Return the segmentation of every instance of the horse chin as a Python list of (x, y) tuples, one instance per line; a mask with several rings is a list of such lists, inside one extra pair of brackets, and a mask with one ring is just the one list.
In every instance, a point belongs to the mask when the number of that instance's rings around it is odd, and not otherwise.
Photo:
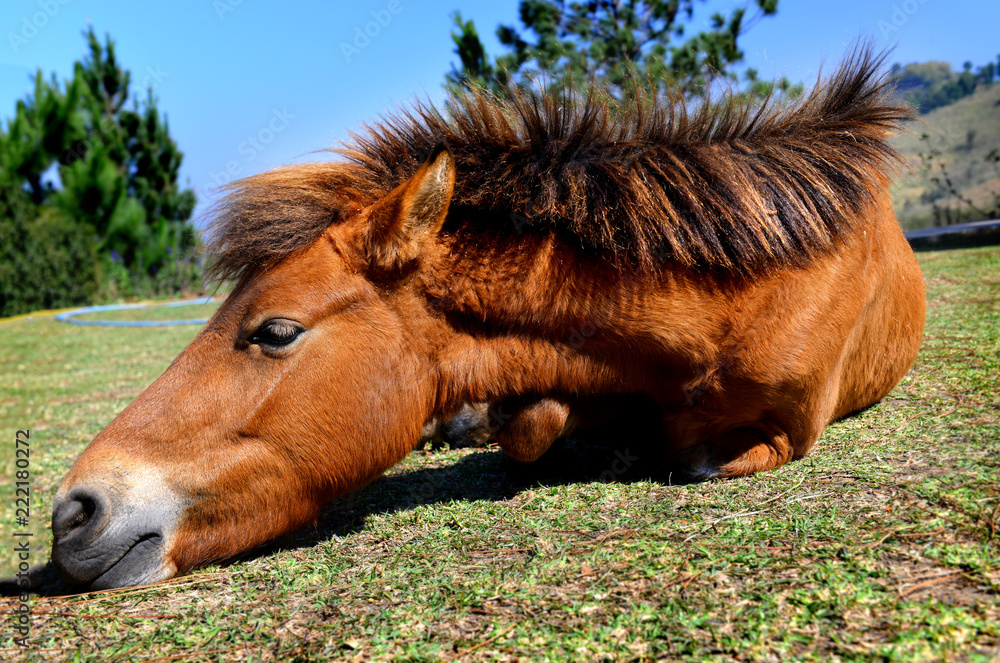
[(170, 578), (177, 573), (176, 565), (170, 560), (169, 551), (185, 503), (156, 476), (145, 472), (123, 472), (118, 466), (113, 474), (100, 481), (90, 480), (85, 484), (61, 487), (54, 502), (52, 527), (54, 539), (52, 558), (54, 570), (65, 582), (97, 589), (144, 585)]
[(165, 558), (162, 543), (162, 537), (158, 535), (150, 535), (137, 541), (113, 566), (89, 583), (88, 588), (94, 590), (146, 585), (172, 578), (176, 573), (176, 567)]

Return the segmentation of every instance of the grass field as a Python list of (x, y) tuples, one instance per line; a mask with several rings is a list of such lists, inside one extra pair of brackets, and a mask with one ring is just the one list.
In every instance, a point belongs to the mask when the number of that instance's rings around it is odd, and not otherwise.
[[(615, 484), (595, 480), (609, 468), (608, 452), (567, 445), (565, 471), (540, 485), (508, 482), (492, 449), (414, 453), (380, 481), (327, 507), (319, 528), (301, 531), (235, 564), (208, 568), (157, 586), (66, 597), (34, 597), (30, 652), (14, 649), (7, 616), (0, 627), (0, 659), (97, 661), (494, 660), (999, 660), (1000, 645), (1000, 246), (919, 255), (928, 284), (929, 314), (924, 346), (916, 365), (886, 400), (862, 414), (830, 426), (808, 458), (751, 478), (674, 487), (623, 474)], [(0, 477), (12, 481), (14, 430), (31, 427), (35, 563), (47, 560), (49, 503), (61, 476), (92, 436), (161, 372), (197, 330), (193, 328), (117, 329), (72, 327), (43, 316), (0, 324), (2, 365)], [(0, 546), (12, 550), (13, 498), (4, 490)], [(13, 558), (4, 554), (0, 573), (10, 574)], [(0, 598), (0, 610), (9, 614), (15, 600)]]

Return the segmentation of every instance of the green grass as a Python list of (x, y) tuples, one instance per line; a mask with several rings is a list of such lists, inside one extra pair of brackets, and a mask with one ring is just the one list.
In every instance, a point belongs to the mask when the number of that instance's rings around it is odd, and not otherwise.
[[(743, 479), (674, 487), (634, 477), (606, 485), (593, 479), (608, 468), (607, 452), (568, 444), (563, 476), (544, 485), (517, 485), (506, 480), (493, 450), (417, 451), (380, 481), (328, 506), (318, 528), (300, 531), (255, 556), (150, 587), (69, 597), (35, 598), (31, 654), (10, 650), (9, 627), (0, 629), (0, 658), (35, 660), (530, 660), (997, 660), (1000, 652), (1000, 247), (920, 254), (928, 286), (929, 314), (923, 349), (914, 368), (882, 404), (828, 428), (810, 456), (778, 470)], [(35, 561), (44, 562), (49, 501), (59, 479), (88, 440), (169, 363), (195, 329), (117, 330), (71, 327), (38, 317), (0, 324), (4, 384), (0, 396), (5, 431), (32, 426), (39, 551)], [(0, 541), (9, 542), (13, 515), (3, 511)], [(9, 477), (11, 442), (0, 453)]]
[[(29, 531), (33, 531), (38, 562), (46, 559), (52, 542), (48, 532), (52, 498), (60, 480), (82, 449), (111, 419), (155, 379), (198, 332), (198, 326), (142, 328), (86, 327), (57, 322), (53, 315), (33, 315), (0, 323), (0, 334), (4, 339), (0, 349), (0, 427), (5, 442), (0, 447), (0, 483), (7, 487), (15, 480), (14, 437), (17, 429), (31, 430), (31, 467), (33, 495)], [(208, 317), (218, 304), (211, 305), (122, 310), (79, 315), (79, 319), (153, 320)], [(0, 542), (9, 542), (15, 523), (12, 491), (3, 491), (10, 496), (0, 511)], [(10, 555), (0, 557), (0, 575), (9, 575), (15, 567)]]

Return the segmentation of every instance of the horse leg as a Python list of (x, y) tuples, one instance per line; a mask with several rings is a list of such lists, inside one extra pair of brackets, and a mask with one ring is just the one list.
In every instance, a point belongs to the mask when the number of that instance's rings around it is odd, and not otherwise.
[(747, 426), (735, 429), (684, 450), (675, 456), (671, 464), (684, 480), (700, 481), (718, 477), (748, 476), (758, 472), (776, 469), (800, 454), (795, 454), (787, 434), (781, 431)]
[(499, 444), (507, 460), (521, 464), (535, 462), (549, 449), (553, 442), (565, 432), (571, 408), (566, 404), (549, 398), (539, 398), (519, 397), (503, 401), (498, 408), (497, 417), (501, 424), (493, 435), (493, 439)]

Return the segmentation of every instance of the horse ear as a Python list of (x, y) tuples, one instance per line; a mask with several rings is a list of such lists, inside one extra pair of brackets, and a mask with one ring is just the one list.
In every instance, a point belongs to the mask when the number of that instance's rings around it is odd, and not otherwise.
[(365, 249), (372, 267), (385, 271), (396, 271), (419, 258), (428, 240), (437, 234), (444, 222), (452, 196), (455, 179), (454, 156), (444, 143), (439, 143), (416, 173), (375, 204), (370, 211), (368, 231), (365, 236)]

